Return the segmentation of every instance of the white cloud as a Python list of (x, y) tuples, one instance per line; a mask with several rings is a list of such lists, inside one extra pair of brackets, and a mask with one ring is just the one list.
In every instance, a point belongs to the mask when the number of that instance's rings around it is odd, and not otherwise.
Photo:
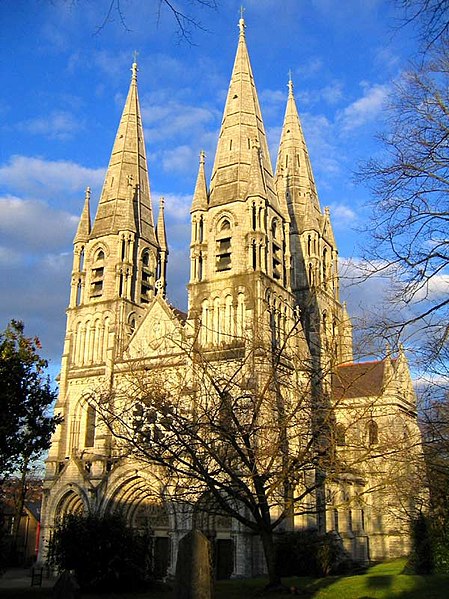
[(333, 226), (337, 229), (344, 226), (345, 227), (349, 226), (354, 225), (357, 219), (357, 215), (355, 211), (351, 208), (345, 204), (341, 203), (334, 203), (330, 205), (331, 218)]
[(44, 136), (50, 139), (55, 139), (63, 141), (71, 138), (75, 133), (84, 128), (83, 124), (75, 116), (68, 112), (64, 111), (54, 111), (44, 117), (40, 117), (24, 121), (18, 123), (17, 127), (20, 131), (27, 132), (34, 135)]
[(21, 256), (19, 252), (14, 250), (10, 247), (4, 246), (0, 246), (0, 269), (5, 265), (12, 266), (16, 266), (20, 264), (21, 260)]
[[(159, 198), (163, 196), (165, 200), (164, 204), (166, 217), (172, 217), (177, 220), (188, 220), (190, 211), (193, 193), (192, 189), (192, 195), (186, 194), (179, 194), (179, 195), (168, 193), (165, 194), (157, 192), (153, 193), (153, 198)], [(153, 200), (155, 208), (158, 202), (153, 199)]]
[(65, 197), (69, 194), (80, 193), (89, 185), (94, 189), (101, 187), (104, 177), (105, 169), (91, 169), (69, 161), (48, 161), (38, 157), (31, 157), (19, 155), (10, 156), (9, 162), (0, 166), (0, 184), (14, 193), (26, 194), (32, 197), (51, 199)]
[(62, 210), (54, 210), (44, 202), (33, 200), (25, 200), (12, 196), (0, 197), (0, 236), (10, 251), (14, 248), (23, 252), (31, 250), (34, 254), (47, 252), (59, 248), (63, 248), (71, 243), (79, 218)]
[(343, 99), (343, 82), (335, 80), (329, 84), (323, 87), (319, 92), (319, 97), (329, 104), (333, 105), (339, 102)]
[(339, 174), (341, 170), (340, 161), (342, 158), (342, 153), (335, 146), (335, 141), (334, 126), (326, 116), (321, 114), (315, 115), (305, 112), (302, 116), (302, 122), (305, 136), (314, 172), (327, 176)]
[(194, 106), (175, 101), (169, 101), (161, 104), (149, 103), (143, 100), (142, 107), (142, 117), (148, 132), (148, 139), (152, 142), (181, 136), (198, 138), (203, 131), (213, 126), (218, 119), (218, 113), (209, 108)]
[(198, 154), (189, 145), (182, 145), (170, 150), (166, 150), (162, 152), (162, 167), (167, 172), (172, 172), (174, 171), (184, 173), (191, 173), (195, 171), (198, 160)]
[(390, 90), (389, 86), (385, 84), (376, 84), (370, 85), (366, 84), (362, 84), (363, 90), (363, 96), (353, 102), (338, 114), (337, 120), (342, 128), (347, 131), (363, 126), (367, 123), (376, 120), (384, 107)]

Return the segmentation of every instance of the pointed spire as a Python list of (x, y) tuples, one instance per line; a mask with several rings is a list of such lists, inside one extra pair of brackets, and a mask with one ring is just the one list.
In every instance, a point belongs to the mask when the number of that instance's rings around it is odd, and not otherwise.
[(260, 146), (257, 139), (253, 139), (252, 142), (252, 151), (248, 185), (248, 192), (247, 197), (257, 196), (264, 197), (266, 196), (266, 187), (263, 175), (263, 170), (261, 160)]
[(91, 230), (90, 203), (91, 190), (90, 187), (86, 187), (85, 198), (83, 209), (74, 240), (74, 244), (80, 243), (84, 243), (88, 241)]
[(295, 99), (293, 82), (289, 73), (288, 90), (288, 96), (276, 167), (276, 182), (279, 193), (284, 195), (288, 194), (288, 202), (293, 204), (302, 214), (311, 209), (317, 215), (321, 215), (320, 207), (307, 147), (298, 113)]
[(191, 212), (198, 210), (202, 210), (203, 211), (207, 210), (208, 200), (208, 196), (206, 179), (205, 172), (205, 155), (204, 151), (200, 151), (199, 167), (198, 174), (192, 203)]
[(166, 238), (165, 216), (164, 213), (164, 201), (165, 203), (164, 197), (160, 197), (160, 201), (158, 218), (157, 227), (157, 238), (159, 245), (161, 251), (168, 253), (168, 248)]
[(138, 68), (135, 60), (131, 68), (132, 74), (130, 86), (112, 151), (111, 156), (92, 231), (93, 236), (105, 235), (127, 230), (140, 233), (143, 238), (154, 244), (156, 243), (155, 236), (144, 138), (137, 85), (137, 76)]
[(248, 193), (248, 185), (252, 156), (252, 140), (256, 139), (260, 147), (261, 161), (266, 188), (266, 196), (269, 202), (276, 207), (277, 203), (273, 174), (266, 136), (247, 48), (245, 34), (245, 23), (242, 15), (239, 21), (239, 41), (225, 107), (223, 117), (211, 179), (210, 205), (220, 205), (238, 199), (243, 199)]

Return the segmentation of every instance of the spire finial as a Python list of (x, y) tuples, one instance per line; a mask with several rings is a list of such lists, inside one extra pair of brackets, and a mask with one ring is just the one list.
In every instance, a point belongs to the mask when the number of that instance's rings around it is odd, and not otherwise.
[(245, 30), (245, 22), (243, 17), (245, 9), (242, 4), (242, 6), (240, 8), (240, 14), (239, 25), (240, 35), (243, 35), (244, 37)]
[(293, 96), (293, 89), (294, 87), (292, 79), (292, 74), (291, 69), (290, 69), (288, 74), (289, 78), (288, 82), (289, 96)]
[(137, 81), (137, 75), (138, 69), (137, 62), (138, 52), (136, 51), (134, 51), (133, 56), (133, 62), (131, 70), (132, 70), (132, 79), (133, 81)]
[(164, 208), (165, 200), (165, 199), (162, 195), (160, 198), (160, 208), (162, 209)]
[(200, 156), (200, 164), (205, 164), (205, 159), (206, 155), (203, 149), (202, 151), (201, 149), (200, 153), (199, 158)]
[(91, 189), (89, 185), (88, 187), (86, 187), (85, 195), (85, 199), (88, 200), (90, 200), (91, 194)]

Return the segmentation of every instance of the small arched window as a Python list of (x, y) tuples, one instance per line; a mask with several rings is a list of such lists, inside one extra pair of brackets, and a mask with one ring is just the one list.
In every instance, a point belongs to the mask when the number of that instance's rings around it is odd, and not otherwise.
[(323, 248), (322, 267), (323, 283), (326, 288), (327, 278), (327, 271), (328, 267), (327, 260), (327, 248)]
[(368, 440), (369, 447), (370, 446), (377, 445), (378, 443), (378, 425), (375, 421), (374, 419), (370, 419), (367, 426)]
[(84, 270), (85, 252), (84, 247), (82, 247), (80, 252), (79, 259), (79, 271), (81, 272), (85, 271)]
[(150, 253), (149, 249), (145, 249), (142, 254), (141, 286), (141, 290), (140, 297), (142, 303), (148, 303), (152, 295), (152, 292), (154, 288), (154, 279), (155, 275)]
[(231, 266), (231, 224), (229, 219), (225, 217), (219, 223), (217, 228), (216, 251), (216, 270), (219, 272), (230, 270)]
[(85, 447), (93, 447), (95, 439), (96, 415), (96, 409), (92, 406), (88, 406), (87, 411), (86, 424)]
[(91, 290), (90, 294), (92, 298), (101, 297), (103, 293), (104, 273), (104, 261), (105, 255), (104, 251), (101, 249), (96, 252), (93, 267), (91, 273)]
[(129, 319), (129, 326), (130, 334), (132, 335), (134, 332), (136, 328), (136, 319), (133, 313)]
[(282, 279), (282, 248), (280, 238), (280, 231), (278, 221), (275, 219), (273, 219), (271, 227), (272, 239), (272, 261), (273, 277), (277, 280)]

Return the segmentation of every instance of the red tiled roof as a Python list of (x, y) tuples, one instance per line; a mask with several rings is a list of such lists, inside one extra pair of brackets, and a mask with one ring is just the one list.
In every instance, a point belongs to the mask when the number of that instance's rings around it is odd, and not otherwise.
[[(334, 399), (352, 398), (372, 396), (380, 396), (383, 391), (385, 364), (385, 360), (378, 361), (343, 364), (337, 368), (337, 372), (334, 374), (332, 384)], [(393, 365), (397, 360), (392, 360)]]

